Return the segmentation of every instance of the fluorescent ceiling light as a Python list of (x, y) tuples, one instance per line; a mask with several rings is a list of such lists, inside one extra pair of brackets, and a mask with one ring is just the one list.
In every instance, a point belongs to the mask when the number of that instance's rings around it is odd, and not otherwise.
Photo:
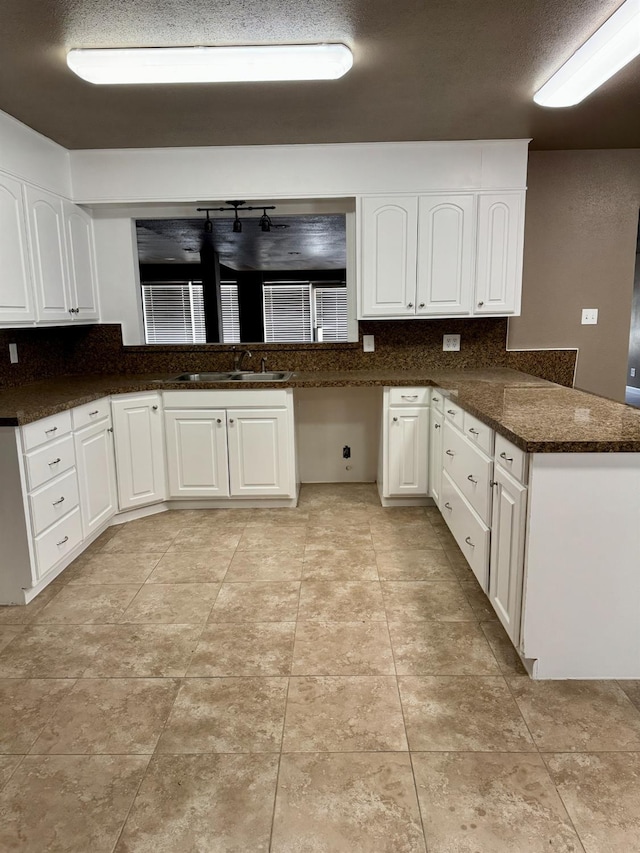
[(341, 77), (352, 67), (353, 59), (350, 49), (342, 44), (156, 48), (112, 49), (72, 49), (67, 55), (67, 63), (70, 69), (83, 79), (95, 84), (159, 84), (335, 79)]
[(542, 106), (553, 107), (565, 107), (574, 105), (580, 102), (632, 60), (640, 54), (640, 0), (626, 0), (608, 20), (589, 38), (534, 96), (534, 101)]

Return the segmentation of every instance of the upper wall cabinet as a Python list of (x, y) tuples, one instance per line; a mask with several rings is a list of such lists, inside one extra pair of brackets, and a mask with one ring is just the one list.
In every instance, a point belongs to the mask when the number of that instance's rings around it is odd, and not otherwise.
[(361, 257), (358, 311), (358, 318), (447, 317), (482, 315), (507, 316), (520, 312), (524, 210), (524, 190), (501, 193), (455, 193), (394, 197), (366, 197), (362, 199), (360, 241)]
[(2, 278), (0, 282), (0, 323), (19, 323), (32, 322), (35, 318), (35, 310), (30, 269), (29, 264), (22, 190), (22, 184), (8, 176), (0, 175), (0, 266), (2, 270)]
[(0, 257), (4, 274), (0, 283), (0, 325), (67, 324), (73, 322), (93, 322), (98, 319), (97, 282), (91, 217), (81, 208), (51, 193), (21, 183), (0, 173)]

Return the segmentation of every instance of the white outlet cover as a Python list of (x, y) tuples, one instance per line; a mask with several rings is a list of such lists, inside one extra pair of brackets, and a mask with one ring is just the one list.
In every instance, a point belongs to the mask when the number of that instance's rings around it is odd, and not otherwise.
[(598, 320), (598, 308), (593, 308), (591, 309), (582, 309), (582, 318), (581, 322), (583, 325), (588, 324), (597, 324)]
[(374, 335), (363, 335), (363, 352), (375, 352)]
[(17, 343), (10, 343), (9, 346), (10, 363), (14, 364), (18, 362), (18, 358)]
[(460, 347), (461, 337), (459, 334), (455, 334), (451, 335), (443, 335), (443, 351), (460, 351)]

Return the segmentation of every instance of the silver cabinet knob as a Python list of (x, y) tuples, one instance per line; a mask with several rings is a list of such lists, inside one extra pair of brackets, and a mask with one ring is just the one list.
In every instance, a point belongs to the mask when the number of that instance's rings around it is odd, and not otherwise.
[(229, 424), (233, 424), (234, 423), (234, 419), (230, 418), (232, 419), (229, 419)]
[(107, 431), (111, 433), (113, 433), (113, 427), (109, 427)]
[(471, 474), (467, 476), (468, 481), (469, 481), (475, 485), (479, 482), (475, 479), (474, 479), (472, 474)]
[(413, 308), (413, 303), (411, 302), (409, 302), (407, 306), (409, 308)]
[(418, 307), (421, 309), (425, 307), (425, 303), (420, 303)]
[(492, 487), (492, 488), (497, 485), (498, 485), (498, 482), (494, 480), (490, 480), (489, 483), (490, 487)]
[(483, 303), (485, 302), (481, 301), (479, 302), (478, 303), (478, 307), (481, 307), (485, 304)]
[(393, 421), (396, 422), (398, 421), (398, 417), (393, 417)]
[(434, 425), (435, 429), (440, 429), (440, 424), (437, 423)]
[(465, 539), (465, 542), (472, 547), (476, 547), (475, 546), (470, 537), (468, 535)]
[(152, 408), (153, 411), (157, 411), (158, 410), (158, 406), (157, 405), (153, 405)]
[(217, 421), (218, 424), (221, 424), (222, 423), (222, 419), (218, 418)]

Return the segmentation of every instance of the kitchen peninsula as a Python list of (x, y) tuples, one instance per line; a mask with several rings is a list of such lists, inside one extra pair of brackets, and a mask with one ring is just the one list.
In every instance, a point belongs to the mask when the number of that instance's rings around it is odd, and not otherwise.
[[(284, 506), (295, 503), (296, 468), (293, 411), (296, 388), (375, 387), (396, 390), (398, 401), (414, 401), (421, 392), (431, 425), (444, 427), (440, 456), (422, 447), (439, 477), (439, 494), (431, 493), (534, 678), (640, 678), (640, 575), (637, 571), (640, 501), (640, 413), (626, 406), (505, 368), (452, 371), (426, 369), (298, 372), (283, 382), (186, 383), (161, 375), (97, 375), (61, 377), (0, 391), (0, 437), (4, 450), (2, 540), (11, 543), (4, 558), (2, 593), (5, 604), (21, 600), (15, 590), (21, 538), (29, 543), (31, 565), (48, 567), (23, 586), (23, 601), (29, 601), (118, 516), (135, 506), (138, 515), (180, 505), (180, 497), (217, 496), (214, 491), (181, 490), (186, 469), (176, 466), (177, 490), (172, 486), (172, 451), (162, 435), (198, 402), (198, 430), (207, 422), (227, 432), (232, 488), (225, 502), (250, 498), (253, 506), (285, 496)], [(122, 505), (123, 455), (118, 453), (118, 406), (123, 404), (146, 424), (149, 411), (160, 417), (157, 474), (164, 484), (165, 464), (169, 472), (169, 490)], [(284, 481), (270, 492), (247, 489), (241, 475), (251, 450), (238, 443), (236, 464), (232, 457), (234, 411), (247, 414), (246, 399), (259, 419), (245, 418), (251, 431), (257, 423), (285, 431), (268, 435), (284, 436), (279, 459), (285, 470)], [(109, 492), (108, 482), (82, 482), (83, 448), (95, 446), (81, 436), (93, 436), (102, 453), (99, 477), (113, 478), (113, 446), (107, 442), (114, 426), (120, 493), (88, 523), (77, 507), (57, 522), (40, 495), (76, 478), (68, 475), (77, 466), (80, 488), (90, 507), (93, 494)], [(480, 507), (466, 493), (449, 461), (468, 459), (471, 467), (481, 460), (494, 503)], [(70, 524), (71, 548), (62, 559), (55, 554), (59, 525)], [(68, 463), (52, 473), (45, 468), (64, 454), (70, 454)], [(233, 464), (239, 466), (238, 491), (233, 491)], [(472, 447), (469, 440), (483, 432), (490, 436)], [(54, 531), (55, 544), (46, 542), (47, 531)], [(475, 473), (463, 478), (475, 484)]]

